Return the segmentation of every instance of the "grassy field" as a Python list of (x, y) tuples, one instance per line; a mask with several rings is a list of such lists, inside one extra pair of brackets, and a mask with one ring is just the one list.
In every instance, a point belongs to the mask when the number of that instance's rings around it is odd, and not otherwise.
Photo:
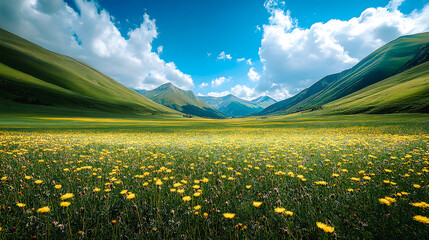
[(221, 120), (118, 117), (114, 115), (103, 118), (62, 116), (1, 115), (0, 126), (0, 239), (93, 239), (143, 239), (147, 238), (176, 239), (426, 239), (429, 228), (429, 115), (417, 114), (334, 116), (317, 116), (314, 112), (262, 119), (256, 118)]

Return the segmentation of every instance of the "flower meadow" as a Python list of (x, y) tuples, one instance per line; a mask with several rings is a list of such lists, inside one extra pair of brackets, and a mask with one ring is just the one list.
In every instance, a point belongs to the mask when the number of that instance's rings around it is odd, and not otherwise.
[(48, 130), (14, 129), (0, 130), (0, 239), (236, 239), (427, 239), (429, 231), (429, 133), (417, 130), (402, 131), (393, 125), (383, 127), (352, 126), (337, 128), (284, 128), (276, 126), (268, 128), (249, 127), (184, 129), (54, 129)]

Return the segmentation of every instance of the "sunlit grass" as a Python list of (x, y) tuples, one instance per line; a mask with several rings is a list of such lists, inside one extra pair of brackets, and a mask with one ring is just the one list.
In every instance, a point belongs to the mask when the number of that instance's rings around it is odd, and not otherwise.
[[(401, 238), (425, 239), (428, 229), (429, 133), (422, 128), (401, 125), (367, 126), (356, 125), (312, 128), (298, 127), (279, 127), (275, 124), (270, 127), (245, 127), (177, 129), (58, 129), (44, 130), (38, 129), (0, 130), (0, 239), (56, 239), (79, 238), (114, 239), (131, 238), (196, 239), (207, 238), (236, 239), (323, 238), (360, 239)], [(229, 120), (229, 124), (241, 121)]]

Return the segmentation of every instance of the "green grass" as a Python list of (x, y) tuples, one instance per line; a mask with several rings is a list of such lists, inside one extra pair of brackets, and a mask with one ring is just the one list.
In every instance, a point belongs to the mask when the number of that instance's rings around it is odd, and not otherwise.
[[(157, 114), (162, 113), (179, 114), (173, 110), (153, 102), (119, 83), (83, 62), (63, 55), (51, 52), (1, 29), (0, 30), (0, 103), (7, 105), (18, 102), (27, 104), (29, 109), (34, 109), (43, 106), (49, 106), (60, 108), (89, 110), (128, 114)], [(11, 108), (9, 112), (14, 112)]]
[[(44, 118), (36, 116), (2, 116), (0, 123), (0, 239), (68, 239), (178, 238), (191, 239), (213, 238), (224, 239), (422, 239), (426, 238), (428, 225), (414, 220), (415, 215), (429, 216), (428, 210), (409, 205), (416, 202), (429, 202), (428, 152), (429, 148), (429, 116), (425, 114), (396, 114), (388, 115), (318, 116), (313, 112), (260, 119), (211, 120), (171, 118), (147, 119), (129, 117), (121, 119), (112, 115), (108, 118)], [(335, 228), (334, 233), (326, 233), (316, 227), (316, 222), (322, 222)], [(396, 200), (389, 207), (380, 203), (379, 198), (391, 197)], [(277, 206), (293, 212), (292, 217), (274, 212)], [(38, 209), (47, 206), (51, 209), (48, 213), (37, 213)], [(59, 198), (66, 193), (72, 193), (75, 197), (64, 200)], [(225, 219), (223, 213), (235, 213), (234, 219)], [(67, 208), (59, 206), (63, 200), (72, 203)], [(257, 208), (251, 205), (254, 201), (263, 203)], [(183, 200), (183, 196), (191, 196), (189, 203)], [(318, 181), (326, 181), (328, 185), (317, 185)], [(130, 192), (136, 196), (132, 199), (126, 199)], [(21, 209), (16, 203), (27, 204)], [(193, 196), (199, 190), (203, 193), (199, 196)], [(128, 190), (127, 196), (120, 193), (124, 190)], [(35, 180), (42, 180), (42, 184), (36, 184)], [(409, 195), (395, 195), (402, 192)], [(155, 185), (160, 180), (163, 185)]]
[(408, 70), (367, 87), (347, 96), (327, 104), (323, 106), (325, 112), (332, 114), (350, 114), (366, 112), (369, 113), (407, 112), (429, 112), (429, 61)]

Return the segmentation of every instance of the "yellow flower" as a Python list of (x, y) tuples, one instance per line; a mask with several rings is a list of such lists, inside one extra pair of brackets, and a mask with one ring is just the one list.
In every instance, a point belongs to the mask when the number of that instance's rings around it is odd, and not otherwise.
[(16, 205), (21, 208), (25, 207), (27, 205), (22, 203), (17, 203)]
[(92, 191), (97, 192), (98, 192), (102, 189), (99, 188), (96, 188)]
[(228, 219), (231, 219), (235, 217), (235, 214), (231, 213), (224, 213), (223, 216)]
[(201, 205), (198, 205), (193, 208), (196, 210), (197, 210), (201, 209)]
[(202, 194), (199, 192), (192, 194), (196, 197), (200, 196)]
[(62, 186), (63, 185), (55, 185), (55, 189), (60, 189)]
[(171, 190), (170, 188), (170, 192), (176, 192), (176, 189), (172, 188)]
[(360, 181), (360, 178), (359, 178), (354, 177), (350, 178), (350, 180), (355, 181)]
[(24, 178), (28, 180), (32, 178), (31, 176), (25, 176), (26, 177)]
[(50, 211), (50, 208), (47, 206), (45, 207), (40, 208), (36, 211), (39, 213), (46, 213)]
[(353, 192), (355, 190), (353, 189), (348, 189), (348, 192)]
[(282, 213), (287, 209), (278, 207), (274, 209), (276, 213), (282, 214)]
[(429, 219), (428, 217), (420, 216), (422, 215), (417, 215), (412, 218), (416, 221), (417, 221), (427, 224), (429, 224)]
[(63, 195), (63, 197), (62, 195), (60, 199), (63, 200), (68, 199), (74, 197), (74, 194), (70, 193), (67, 193)]
[(429, 208), (429, 204), (425, 202), (422, 202), (418, 203), (411, 203), (409, 204), (416, 207), (425, 208)]
[(422, 187), (421, 186), (417, 184), (413, 184), (413, 187), (418, 189), (418, 188)]
[(338, 177), (340, 175), (335, 173), (334, 173), (333, 172), (332, 177)]
[(262, 203), (263, 202), (253, 202), (253, 206), (255, 207), (259, 207)]
[(44, 181), (40, 180), (37, 180), (33, 183), (40, 184)]
[(181, 199), (186, 202), (191, 200), (191, 197), (190, 196), (186, 196)]
[(195, 189), (199, 189), (201, 187), (199, 185), (198, 185), (191, 186)]
[(322, 230), (326, 232), (331, 233), (334, 231), (334, 227), (332, 227), (320, 222), (316, 222), (317, 227)]
[(371, 180), (371, 177), (367, 176), (364, 176), (363, 179), (367, 180)]
[(159, 179), (156, 181), (156, 185), (160, 186), (161, 185), (164, 183)]
[(246, 185), (246, 188), (249, 189), (253, 186), (251, 185)]
[(386, 169), (383, 170), (388, 173), (392, 172), (392, 170)]
[(173, 187), (177, 188), (178, 187), (182, 185), (181, 183), (176, 183), (172, 185), (174, 186)]
[(208, 217), (208, 213), (204, 213), (203, 215), (206, 219)]
[(129, 191), (127, 190), (123, 190), (119, 193), (123, 195), (127, 193)]
[(71, 206), (69, 205), (72, 203), (68, 202), (62, 202), (61, 201), (60, 206), (65, 207)]
[(293, 212), (289, 211), (287, 211), (285, 212), (287, 216), (293, 216)]
[(328, 184), (324, 181), (319, 181), (315, 182), (317, 185), (324, 185)]
[(127, 199), (131, 200), (131, 199), (135, 198), (135, 194), (132, 193), (128, 195), (127, 198)]
[(184, 191), (184, 189), (178, 189), (177, 192), (179, 193), (183, 193)]

